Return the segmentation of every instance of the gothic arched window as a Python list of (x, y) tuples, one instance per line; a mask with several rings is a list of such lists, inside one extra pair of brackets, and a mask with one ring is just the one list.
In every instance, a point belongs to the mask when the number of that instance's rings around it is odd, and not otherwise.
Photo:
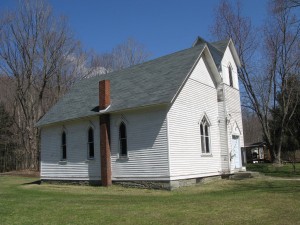
[(119, 139), (120, 155), (122, 157), (127, 156), (128, 152), (127, 151), (127, 139), (126, 126), (124, 122), (121, 122), (120, 126), (119, 127)]
[(206, 118), (204, 116), (200, 124), (200, 129), (201, 143), (201, 147), (202, 153), (210, 153), (210, 126)]

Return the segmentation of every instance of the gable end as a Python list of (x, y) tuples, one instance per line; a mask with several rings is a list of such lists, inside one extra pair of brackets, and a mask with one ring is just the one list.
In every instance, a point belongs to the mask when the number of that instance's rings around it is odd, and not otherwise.
[(219, 84), (220, 84), (222, 80), (217, 68), (215, 64), (211, 53), (210, 52), (210, 51), (206, 44), (203, 49), (200, 53), (198, 57), (190, 71), (189, 71), (180, 87), (177, 91), (171, 102), (171, 104), (173, 104), (179, 94), (187, 81), (190, 77), (193, 72), (201, 59), (202, 58), (210, 75), (212, 75), (212, 80), (216, 89)]

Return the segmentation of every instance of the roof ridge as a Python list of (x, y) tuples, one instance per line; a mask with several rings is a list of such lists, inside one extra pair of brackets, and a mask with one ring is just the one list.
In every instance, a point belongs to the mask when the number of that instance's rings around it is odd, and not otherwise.
[(221, 49), (219, 45), (221, 44), (225, 44), (225, 42), (227, 46), (228, 44), (229, 43), (231, 39), (229, 38), (228, 38), (218, 41), (213, 42), (209, 43), (212, 45), (218, 50), (223, 53), (224, 53), (223, 50), (224, 49)]
[(199, 36), (198, 35), (192, 46), (193, 47), (194, 47), (200, 44), (205, 44), (210, 42), (207, 41), (203, 38)]
[[(78, 81), (85, 80), (94, 79), (92, 78), (108, 75), (113, 75), (117, 73), (126, 72), (128, 70), (133, 69), (142, 65), (143, 65), (155, 62), (156, 61), (161, 60), (165, 58), (167, 58), (176, 54), (184, 52), (196, 47), (199, 47), (200, 43), (199, 45), (190, 47), (185, 49), (179, 50), (175, 52), (173, 52), (169, 54), (160, 56), (160, 57), (148, 60), (149, 61), (142, 62), (138, 64), (133, 65), (129, 67), (123, 68), (119, 70), (113, 71), (103, 74), (98, 74), (94, 76), (88, 77), (83, 78)], [(76, 81), (75, 83), (77, 83)]]
[(220, 53), (223, 54), (223, 52), (221, 50), (211, 43), (207, 43), (208, 47), (212, 47)]

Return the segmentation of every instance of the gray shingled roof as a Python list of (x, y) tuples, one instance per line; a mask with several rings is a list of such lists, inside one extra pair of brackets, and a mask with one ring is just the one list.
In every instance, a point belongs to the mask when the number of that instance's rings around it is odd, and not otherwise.
[(211, 53), (217, 67), (218, 69), (219, 67), (222, 59), (227, 46), (230, 40), (231, 39), (227, 39), (215, 42), (210, 43), (204, 39), (198, 36), (196, 40), (193, 45), (194, 46), (201, 44), (207, 44), (208, 47)]
[[(110, 80), (111, 89), (111, 104), (106, 112), (113, 112), (133, 108), (152, 105), (170, 103), (204, 48), (205, 44), (203, 43), (188, 49), (184, 50), (153, 60), (122, 70), (81, 80), (77, 82), (65, 96), (61, 99), (38, 121), (37, 126), (43, 126), (49, 124), (95, 115), (99, 115), (98, 102), (98, 95), (99, 91), (98, 86), (98, 81), (106, 79)], [(215, 59), (219, 60), (221, 52), (213, 48), (212, 55)]]
[(227, 47), (230, 40), (231, 39), (227, 39), (219, 41), (210, 43), (221, 52), (224, 54), (225, 51)]

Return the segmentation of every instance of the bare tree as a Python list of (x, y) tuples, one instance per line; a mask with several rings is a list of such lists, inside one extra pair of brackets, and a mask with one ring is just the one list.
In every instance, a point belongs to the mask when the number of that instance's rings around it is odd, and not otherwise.
[(19, 8), (15, 11), (2, 15), (1, 23), (0, 44), (0, 74), (4, 74), (13, 80), (14, 89), (10, 91), (15, 91), (13, 105), (10, 110), (13, 111), (15, 125), (20, 138), (19, 143), (22, 147), (20, 155), (30, 155), (31, 159), (27, 166), (31, 168), (38, 169), (39, 142), (39, 131), (35, 126), (36, 122), (61, 95), (67, 83), (73, 78), (68, 71), (70, 70), (70, 56), (74, 55), (78, 47), (78, 43), (74, 41), (68, 29), (64, 18), (55, 18), (51, 9), (44, 1), (20, 1)]
[(243, 127), (243, 131), (245, 144), (250, 144), (258, 142), (261, 142), (263, 137), (263, 134), (260, 121), (259, 120), (255, 113), (246, 108), (244, 108), (242, 109)]
[(91, 67), (94, 68), (104, 68), (106, 74), (113, 71), (114, 63), (113, 55), (111, 53), (107, 53), (99, 54), (93, 53), (92, 56), (91, 63)]
[(281, 120), (277, 136), (276, 147), (277, 145), (276, 158), (280, 162), (283, 139), (288, 128), (289, 123), (292, 118), (299, 103), (299, 96), (300, 62), (300, 24), (296, 16), (292, 13), (292, 9), (288, 7), (288, 2), (283, 0), (273, 0), (270, 5), (270, 10), (271, 14), (269, 18), (269, 22), (265, 28), (265, 37), (266, 55), (268, 60), (267, 67), (267, 71), (273, 79), (274, 93), (274, 109), (278, 107), (277, 114), (273, 117), (277, 117)]
[(125, 68), (144, 62), (150, 55), (150, 53), (145, 49), (144, 45), (143, 45), (132, 38), (128, 38), (124, 43), (118, 45), (112, 50), (113, 62), (113, 70), (117, 70)]
[[(244, 17), (241, 12), (241, 5), (239, 1), (235, 7), (228, 1), (222, 0), (216, 9), (215, 14), (215, 21), (212, 30), (212, 34), (219, 39), (231, 38), (236, 46), (239, 57), (241, 62), (241, 66), (238, 71), (239, 75), (239, 79), (242, 85), (242, 90), (243, 106), (249, 108), (255, 112), (261, 124), (263, 132), (267, 140), (269, 146), (273, 146), (269, 123), (270, 115), (269, 107), (271, 103), (272, 87), (272, 79), (265, 78), (260, 76), (258, 68), (259, 65), (253, 60), (259, 46), (258, 38), (256, 28), (252, 26), (250, 18)], [(263, 78), (264, 82), (261, 82)]]
[(1, 77), (0, 90), (1, 94), (0, 101), (4, 103), (7, 110), (13, 115), (15, 128), (14, 132), (18, 134), (16, 140), (21, 147), (18, 152), (18, 157), (30, 156), (29, 160), (25, 162), (23, 167), (38, 169), (39, 143), (39, 130), (35, 128), (35, 124), (46, 112), (73, 84), (76, 80), (94, 75), (124, 68), (144, 61), (149, 55), (143, 45), (132, 39), (130, 39), (114, 48), (111, 53), (105, 54), (98, 56), (82, 50), (79, 42), (75, 41), (68, 27), (64, 17), (55, 17), (52, 12), (51, 8), (45, 1), (33, 0), (19, 1), (19, 8), (15, 11), (4, 13), (0, 16), (0, 73)]
[(146, 49), (144, 45), (132, 38), (128, 38), (124, 43), (119, 44), (115, 47), (109, 52), (100, 54), (94, 53), (89, 54), (90, 57), (89, 62), (89, 67), (94, 70), (92, 74), (107, 73), (126, 68), (144, 62), (150, 57), (151, 53)]
[(285, 8), (293, 8), (300, 7), (300, 0), (287, 0), (287, 2)]
[(94, 57), (93, 64), (93, 66), (98, 66), (106, 68), (106, 72), (116, 71), (122, 69), (141, 63), (145, 62), (150, 56), (152, 54), (147, 50), (146, 50), (145, 46), (134, 39), (129, 37), (126, 41), (120, 44), (113, 48), (111, 52), (102, 54)]
[[(240, 1), (235, 7), (228, 2), (230, 1), (222, 0), (216, 10), (215, 21), (212, 30), (213, 35), (219, 38), (231, 38), (236, 45), (241, 62), (241, 68), (239, 68), (239, 79), (246, 94), (243, 103), (244, 106), (253, 110), (256, 114), (261, 124), (263, 133), (268, 145), (272, 148), (273, 158), (280, 162), (281, 152), (281, 144), (274, 145), (274, 134), (271, 129), (270, 120), (272, 117), (272, 110), (278, 105), (278, 101), (285, 101), (286, 103), (281, 112), (282, 120), (282, 130), (280, 139), (284, 134), (285, 128), (293, 110), (291, 110), (295, 105), (294, 100), (299, 97), (291, 92), (287, 93), (286, 83), (292, 74), (297, 74), (296, 68), (299, 67), (299, 24), (292, 13), (290, 8), (286, 7), (287, 1), (280, 0), (271, 2), (272, 11), (269, 17), (272, 22), (265, 27), (265, 31), (260, 39), (265, 40), (264, 45), (262, 45), (257, 41), (258, 35), (257, 29), (252, 26), (249, 18), (242, 16)], [(287, 94), (290, 96), (287, 100), (282, 98)], [(260, 45), (260, 49), (266, 49), (263, 51), (257, 51)]]

